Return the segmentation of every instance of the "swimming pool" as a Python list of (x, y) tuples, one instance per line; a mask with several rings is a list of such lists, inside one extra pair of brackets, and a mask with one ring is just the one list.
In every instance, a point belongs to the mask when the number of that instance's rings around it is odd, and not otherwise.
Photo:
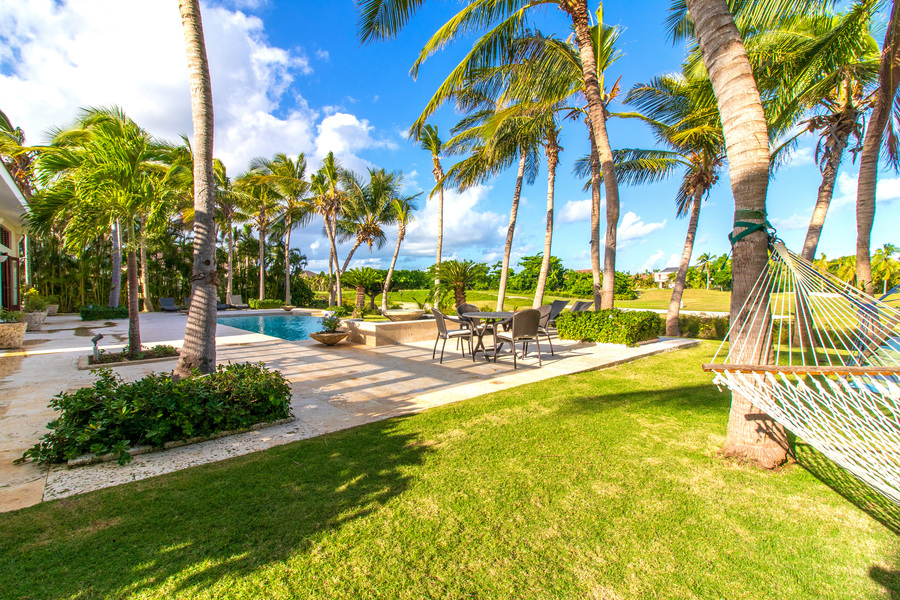
[(217, 323), (224, 325), (283, 339), (294, 341), (309, 339), (307, 333), (321, 331), (321, 319), (316, 317), (296, 315), (287, 315), (270, 314), (262, 315), (227, 317), (218, 318)]

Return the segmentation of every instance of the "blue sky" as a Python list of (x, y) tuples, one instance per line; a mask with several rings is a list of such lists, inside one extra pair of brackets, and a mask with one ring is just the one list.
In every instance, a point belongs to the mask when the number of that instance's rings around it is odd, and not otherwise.
[[(304, 152), (313, 165), (331, 150), (349, 167), (362, 172), (369, 166), (404, 172), (409, 192), (423, 191), (418, 216), (401, 251), (400, 268), (425, 267), (434, 261), (436, 209), (426, 195), (433, 185), (430, 156), (407, 138), (406, 132), (440, 82), (472, 44), (466, 38), (426, 61), (415, 81), (408, 72), (425, 40), (463, 4), (457, 1), (428, 3), (396, 40), (360, 46), (356, 34), (356, 8), (353, 0), (307, 1), (244, 0), (201, 4), (212, 74), (216, 124), (216, 155), (224, 160), (232, 176), (240, 173), (254, 156)], [(176, 2), (93, 0), (6, 0), (0, 7), (0, 107), (36, 144), (45, 141), (49, 128), (70, 124), (80, 106), (117, 104), (153, 134), (173, 140), (181, 133), (191, 133), (189, 98), (182, 33)], [(618, 267), (631, 272), (674, 264), (682, 250), (687, 222), (675, 218), (673, 201), (678, 182), (674, 180), (650, 186), (622, 188)], [(514, 181), (512, 171), (466, 193), (448, 192), (446, 201), (444, 255), (492, 262), (500, 260)], [(623, 27), (619, 47), (625, 54), (606, 75), (609, 82), (621, 77), (622, 95), (633, 84), (679, 68), (684, 48), (671, 45), (663, 28), (668, 1), (606, 2), (604, 21)], [(570, 268), (589, 268), (589, 204), (580, 182), (570, 174), (573, 161), (587, 152), (588, 144), (582, 123), (567, 122), (563, 128), (561, 163), (558, 170), (553, 251)], [(805, 138), (791, 163), (779, 171), (768, 189), (770, 219), (790, 247), (800, 247), (821, 177), (813, 160), (815, 139)], [(857, 166), (845, 161), (819, 249), (830, 257), (855, 253), (855, 198)], [(694, 254), (727, 252), (733, 204), (726, 172), (703, 207)], [(536, 183), (524, 189), (514, 247), (516, 257), (542, 250), (546, 204), (546, 171), (543, 167)], [(886, 242), (899, 243), (894, 227), (900, 216), (900, 178), (890, 172), (880, 177), (873, 249)], [(648, 147), (653, 141), (645, 127), (634, 121), (611, 119), (608, 130), (613, 147)], [(319, 222), (294, 235), (295, 245), (308, 256), (312, 270), (326, 268), (327, 248)], [(556, 8), (536, 11), (533, 24), (544, 32), (568, 37), (567, 21)], [(382, 251), (359, 249), (353, 264), (387, 267), (393, 247), (393, 240)], [(459, 116), (447, 106), (431, 119), (446, 139)], [(444, 158), (445, 170), (454, 158)]]

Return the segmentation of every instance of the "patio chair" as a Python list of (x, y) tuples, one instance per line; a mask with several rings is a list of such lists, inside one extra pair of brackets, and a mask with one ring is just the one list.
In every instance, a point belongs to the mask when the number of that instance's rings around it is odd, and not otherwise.
[(591, 307), (593, 303), (589, 301), (576, 301), (570, 310), (572, 312), (585, 312)]
[[(469, 343), (469, 348), (473, 363), (475, 359), (472, 344), (474, 334), (473, 330), (468, 328), (447, 330), (447, 321), (455, 322), (459, 322), (444, 314), (436, 308), (432, 308), (432, 312), (434, 316), (438, 332), (433, 351), (432, 359), (435, 358), (438, 340), (443, 340), (440, 359), (440, 364), (442, 364), (443, 355), (447, 340), (453, 338), (467, 338)], [(465, 346), (463, 346), (462, 351), (463, 356), (465, 356)]]
[[(499, 332), (497, 333), (498, 342), (509, 342), (513, 350), (514, 368), (517, 369), (517, 356), (515, 344), (520, 341), (522, 344), (523, 360), (527, 352), (527, 344), (532, 341), (537, 345), (539, 362), (539, 366), (542, 366), (541, 354), (539, 342), (539, 329), (541, 317), (541, 312), (537, 309), (526, 309), (515, 313), (511, 320), (511, 327), (509, 331)], [(495, 353), (495, 362), (497, 354)]]
[(232, 307), (231, 306), (225, 303), (223, 303), (217, 300), (216, 309), (217, 311), (222, 310), (228, 310)]
[(160, 298), (160, 307), (161, 311), (166, 312), (178, 312), (181, 308), (175, 304), (174, 298)]
[(244, 303), (240, 294), (236, 295), (232, 295), (231, 298), (231, 303), (230, 303), (233, 308), (240, 309), (246, 309), (250, 308), (248, 304)]
[(551, 305), (551, 311), (550, 315), (546, 328), (555, 328), (555, 320), (568, 304), (568, 300), (554, 300)]
[(554, 355), (550, 334), (548, 330), (550, 321), (553, 317), (553, 305), (544, 305), (538, 308), (541, 316), (539, 321), (538, 334), (546, 336), (551, 350), (551, 355)]

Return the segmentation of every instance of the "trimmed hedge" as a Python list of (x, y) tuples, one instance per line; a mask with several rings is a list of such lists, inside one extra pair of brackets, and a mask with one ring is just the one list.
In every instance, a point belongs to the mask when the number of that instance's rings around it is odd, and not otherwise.
[(281, 300), (277, 299), (269, 299), (263, 300), (253, 299), (249, 299), (248, 303), (251, 309), (270, 309), (279, 308), (285, 303)]
[(119, 319), (128, 319), (128, 307), (123, 305), (115, 308), (100, 306), (82, 306), (79, 311), (81, 320), (86, 321), (100, 320)]
[(138, 381), (126, 383), (109, 369), (95, 371), (97, 379), (93, 385), (70, 393), (61, 392), (48, 403), (60, 412), (59, 417), (46, 425), (50, 431), (34, 446), (25, 452), (20, 460), (31, 458), (40, 462), (63, 462), (89, 452), (99, 455), (117, 453), (119, 465), (131, 461), (128, 448), (141, 445), (163, 446), (166, 442), (210, 435), (219, 432), (246, 428), (253, 424), (287, 418), (290, 414), (290, 385), (280, 372), (266, 369), (263, 363), (219, 365), (216, 373), (201, 377), (197, 371), (192, 377), (174, 381), (171, 374), (153, 373)]
[(616, 309), (608, 309), (594, 312), (590, 311), (573, 313), (565, 310), (556, 320), (558, 335), (560, 339), (622, 344), (633, 346), (640, 342), (658, 337), (662, 329), (662, 324), (657, 313), (646, 311), (623, 311)]
[[(681, 333), (681, 337), (714, 340), (723, 340), (727, 335), (729, 327), (729, 318), (722, 316), (706, 316), (687, 315), (679, 314), (679, 329)], [(666, 314), (661, 314), (662, 330), (665, 331), (665, 326)]]

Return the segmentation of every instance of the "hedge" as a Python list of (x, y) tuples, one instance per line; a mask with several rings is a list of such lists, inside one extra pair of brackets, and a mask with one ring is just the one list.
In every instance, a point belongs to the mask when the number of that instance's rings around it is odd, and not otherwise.
[(118, 319), (128, 319), (128, 306), (111, 307), (97, 306), (82, 306), (79, 311), (81, 320), (86, 321)]
[(25, 452), (20, 460), (31, 458), (40, 462), (63, 462), (89, 452), (99, 455), (111, 453), (118, 455), (119, 465), (131, 461), (128, 448), (141, 445), (163, 446), (166, 442), (210, 435), (219, 432), (246, 428), (254, 424), (290, 417), (290, 385), (280, 372), (268, 370), (262, 363), (219, 365), (217, 373), (174, 380), (169, 373), (153, 373), (136, 382), (126, 383), (109, 369), (95, 371), (97, 379), (93, 385), (70, 393), (62, 392), (49, 401), (50, 406), (60, 412), (59, 417), (46, 425), (50, 431), (34, 446)]
[(622, 344), (633, 346), (639, 342), (658, 337), (663, 328), (658, 313), (647, 311), (623, 311), (616, 309), (608, 309), (594, 312), (590, 311), (573, 313), (565, 310), (556, 320), (558, 335), (560, 339)]
[[(679, 329), (681, 333), (681, 337), (715, 340), (723, 340), (727, 335), (729, 327), (729, 317), (721, 316), (703, 316), (679, 314)], [(662, 330), (665, 331), (666, 314), (661, 314)]]
[(279, 308), (285, 303), (281, 300), (277, 299), (269, 299), (263, 300), (253, 299), (249, 299), (248, 303), (251, 309), (270, 309)]

